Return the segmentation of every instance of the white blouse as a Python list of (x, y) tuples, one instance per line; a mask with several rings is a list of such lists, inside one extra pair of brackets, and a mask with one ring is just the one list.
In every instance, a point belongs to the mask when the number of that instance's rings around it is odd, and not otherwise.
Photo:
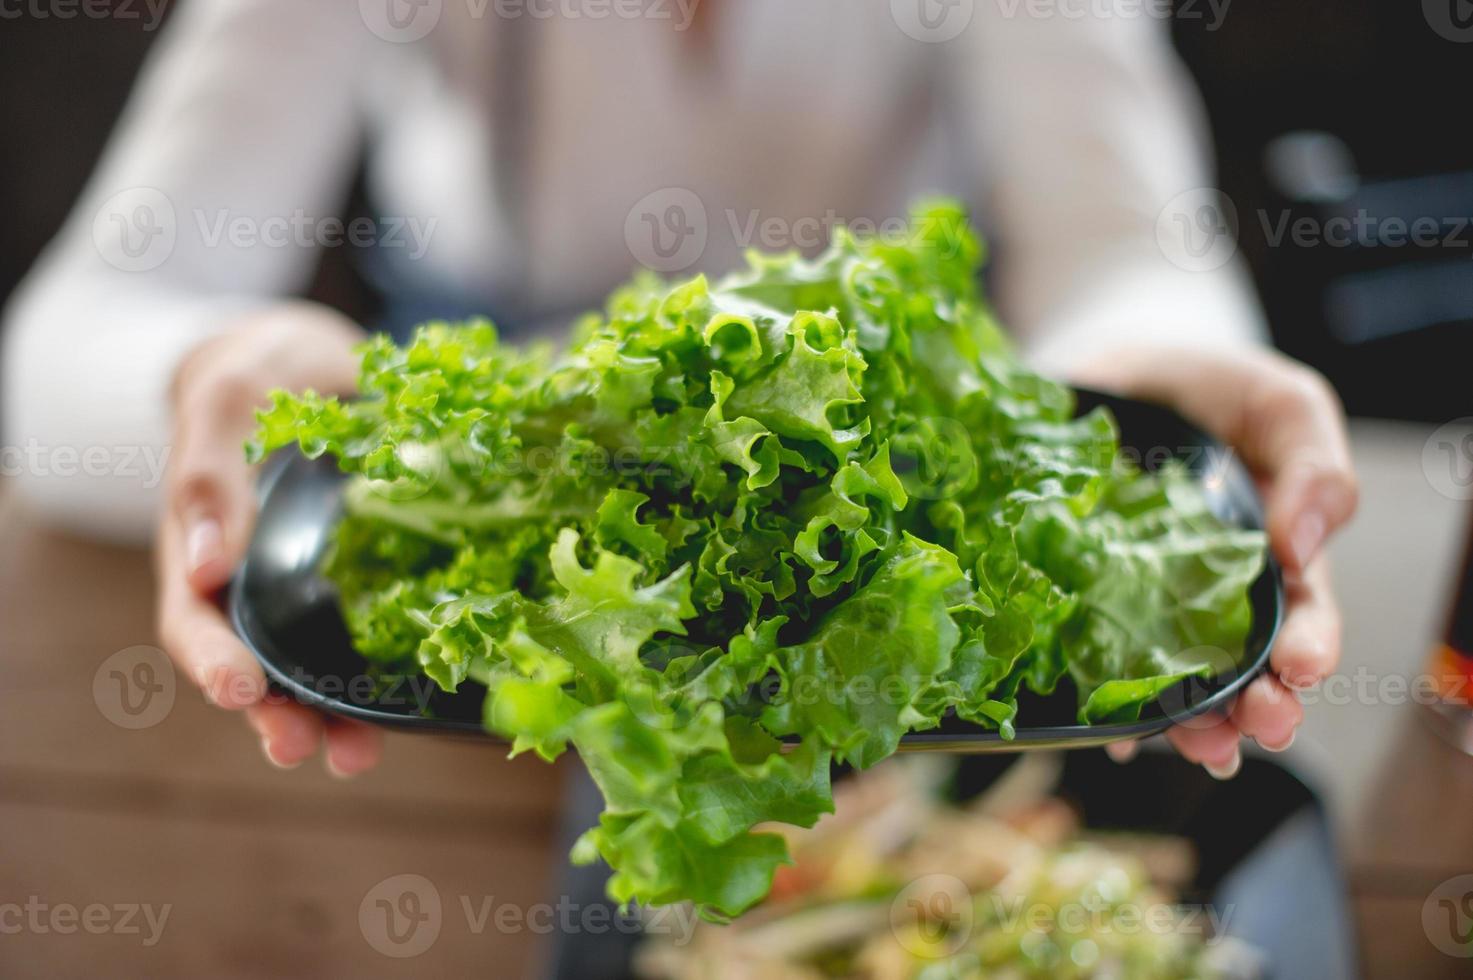
[[(1210, 185), (1197, 97), (1170, 47), (1159, 3), (1116, 0), (725, 0), (712, 8), (710, 33), (684, 30), (697, 0), (189, 0), (167, 24), (89, 187), (6, 311), (1, 415), (10, 481), (43, 515), (80, 531), (119, 538), (142, 538), (154, 519), (169, 430), (167, 384), (182, 354), (238, 315), (305, 289), (321, 248), (373, 241), (373, 273), (387, 289), (456, 297), (518, 322), (541, 322), (589, 307), (640, 263), (674, 274), (731, 269), (745, 247), (816, 249), (836, 221), (884, 228), (925, 191), (961, 195), (995, 245), (988, 281), (1002, 313), (1041, 364), (1053, 370), (1121, 341), (1168, 340), (1196, 345), (1246, 343), (1260, 334), (1259, 311), (1229, 242), (1208, 254), (1172, 240), (1200, 216), (1197, 192)], [(339, 215), (361, 158), (377, 220), (344, 228)]]

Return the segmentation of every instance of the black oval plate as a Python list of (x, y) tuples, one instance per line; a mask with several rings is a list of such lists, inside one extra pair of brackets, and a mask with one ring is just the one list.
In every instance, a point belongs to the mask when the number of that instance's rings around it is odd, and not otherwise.
[[(228, 594), (229, 612), (235, 629), (262, 664), (269, 678), (292, 698), (331, 713), (391, 727), (492, 738), (480, 724), (484, 688), (468, 682), (451, 696), (423, 676), (406, 677), (387, 688), (373, 684), (366, 673), (367, 662), (354, 650), (338, 609), (336, 591), (319, 569), (340, 511), (344, 477), (331, 459), (310, 460), (286, 451), (269, 461), (261, 483), (261, 506), (253, 538)], [(1250, 590), (1253, 621), (1241, 665), (1212, 678), (1187, 679), (1144, 709), (1138, 721), (1085, 726), (1074, 721), (1075, 706), (1069, 697), (1022, 698), (1019, 715), (1045, 724), (1018, 728), (1014, 740), (1003, 740), (999, 734), (954, 718), (933, 731), (908, 734), (901, 739), (901, 751), (1008, 752), (1031, 748), (1081, 748), (1158, 733), (1176, 723), (1226, 705), (1267, 663), (1282, 616), (1284, 603), (1281, 571), (1272, 555)], [(1079, 412), (1105, 404), (1119, 421), (1123, 447), (1139, 454), (1142, 467), (1153, 470), (1170, 457), (1181, 459), (1203, 487), (1214, 513), (1233, 526), (1262, 529), (1263, 513), (1254, 482), (1235, 454), (1166, 408), (1081, 389)]]

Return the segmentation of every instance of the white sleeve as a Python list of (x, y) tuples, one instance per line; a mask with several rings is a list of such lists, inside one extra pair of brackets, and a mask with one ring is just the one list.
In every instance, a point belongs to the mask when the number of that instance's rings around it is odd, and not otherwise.
[(1115, 3), (1112, 13), (1084, 13), (1086, 4), (1047, 4), (1048, 16), (1030, 16), (1029, 0), (976, 4), (976, 20), (951, 51), (960, 97), (988, 181), (983, 198), (1000, 237), (994, 280), (999, 306), (1035, 364), (1054, 373), (1122, 343), (1154, 342), (1201, 347), (1227, 347), (1259, 342), (1265, 334), (1260, 307), (1230, 235), (1208, 238), (1194, 222), (1215, 216), (1202, 210), (1213, 181), (1206, 153), (1205, 119), (1193, 83), (1171, 48), (1166, 22), (1147, 4)]
[(333, 215), (345, 196), (362, 129), (355, 88), (376, 41), (357, 17), (357, 5), (343, 0), (192, 0), (178, 9), (153, 50), (100, 164), (66, 222), (14, 296), (4, 315), (3, 402), (0, 406), (7, 482), (47, 519), (71, 529), (126, 540), (141, 539), (154, 522), (169, 423), (166, 390), (184, 353), (236, 316), (306, 287), (314, 267), (313, 236), (293, 229)]

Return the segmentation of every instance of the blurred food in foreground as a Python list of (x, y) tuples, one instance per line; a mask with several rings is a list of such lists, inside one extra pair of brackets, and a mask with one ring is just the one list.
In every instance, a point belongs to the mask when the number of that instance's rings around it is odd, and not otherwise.
[(687, 941), (652, 935), (638, 952), (637, 971), (648, 980), (968, 980), (972, 978), (1120, 978), (1126, 980), (1262, 977), (1261, 955), (1219, 931), (1224, 911), (1179, 901), (1196, 868), (1190, 843), (1175, 837), (1089, 832), (1066, 802), (1050, 794), (1062, 764), (1057, 754), (1035, 754), (1023, 758), (987, 792), (963, 806), (948, 801), (946, 787), (953, 765), (937, 758), (889, 762), (835, 788), (836, 813), (808, 831), (784, 828), (795, 863), (780, 870), (769, 900), (731, 925), (701, 924)]

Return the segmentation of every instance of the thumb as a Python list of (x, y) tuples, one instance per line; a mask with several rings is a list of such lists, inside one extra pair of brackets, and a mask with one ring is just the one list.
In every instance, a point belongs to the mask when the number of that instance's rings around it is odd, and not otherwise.
[(1357, 489), (1353, 472), (1348, 464), (1332, 459), (1322, 460), (1307, 456), (1292, 462), (1279, 475), (1268, 499), (1268, 525), (1275, 549), (1286, 566), (1297, 571), (1307, 568), (1331, 533), (1350, 519), (1357, 506)]
[(250, 489), (250, 471), (243, 459), (232, 460), (217, 450), (212, 450), (204, 457), (185, 461), (178, 474), (173, 497), (173, 517), (179, 525), (187, 580), (194, 591), (201, 594), (212, 593), (226, 584), (246, 548), (254, 515), (254, 503)]

